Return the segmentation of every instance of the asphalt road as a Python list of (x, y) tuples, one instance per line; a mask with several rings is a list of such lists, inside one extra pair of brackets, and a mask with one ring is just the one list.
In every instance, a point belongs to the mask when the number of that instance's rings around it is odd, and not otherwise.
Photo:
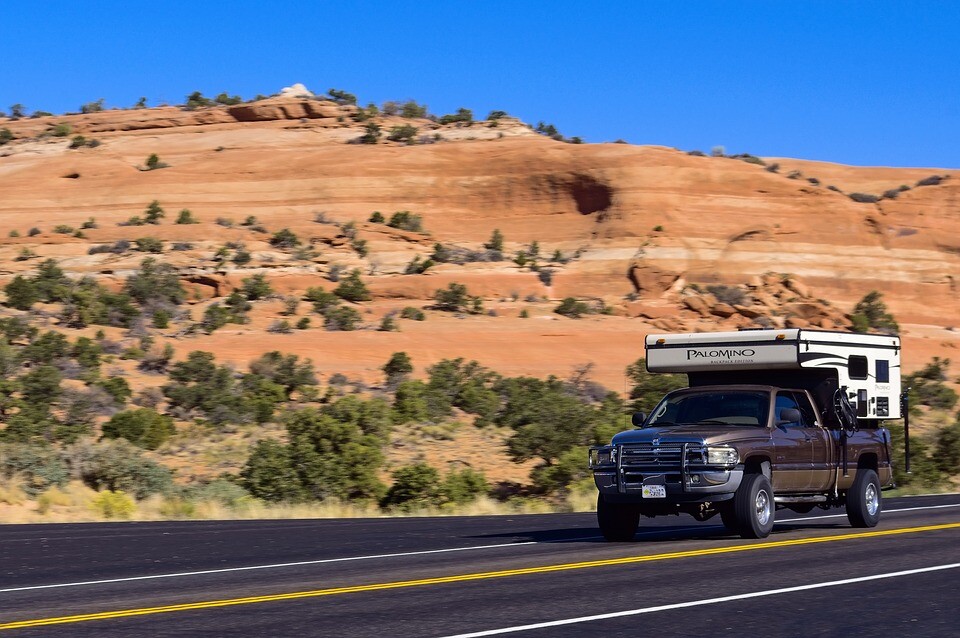
[(399, 519), (187, 522), (0, 526), (0, 632), (28, 636), (399, 636), (512, 635), (537, 638), (561, 636), (837, 636), (841, 635), (960, 636), (960, 495), (886, 499), (881, 524), (872, 530), (851, 529), (842, 510), (815, 511), (803, 516), (780, 510), (773, 535), (760, 541), (745, 541), (724, 531), (716, 520), (699, 523), (686, 516), (644, 520), (633, 543), (608, 543), (599, 538), (592, 514), (577, 514)]

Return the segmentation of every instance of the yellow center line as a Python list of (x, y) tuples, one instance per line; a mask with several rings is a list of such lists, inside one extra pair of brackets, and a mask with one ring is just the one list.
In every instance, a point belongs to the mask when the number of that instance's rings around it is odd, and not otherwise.
[(505, 570), (464, 574), (421, 579), (341, 587), (295, 592), (170, 605), (17, 621), (0, 624), (0, 630), (64, 624), (205, 609), (347, 594), (491, 579), (583, 569), (733, 553), (850, 540), (938, 531), (960, 528), (960, 522), (943, 524), (776, 541), (609, 559), (557, 564)]

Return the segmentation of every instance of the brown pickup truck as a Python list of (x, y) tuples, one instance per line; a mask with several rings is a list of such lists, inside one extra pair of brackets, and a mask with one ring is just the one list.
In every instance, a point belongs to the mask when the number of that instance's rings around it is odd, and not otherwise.
[[(650, 415), (634, 414), (634, 429), (617, 434), (609, 445), (591, 448), (589, 462), (599, 491), (597, 513), (600, 530), (608, 540), (632, 540), (641, 517), (688, 513), (701, 522), (718, 514), (726, 527), (746, 538), (765, 538), (773, 528), (776, 508), (786, 508), (805, 514), (815, 508), (844, 507), (853, 527), (874, 527), (880, 519), (882, 490), (893, 486), (889, 433), (878, 419), (863, 418), (867, 408), (851, 403), (850, 397), (868, 402), (871, 398), (838, 384), (851, 374), (848, 368), (839, 376), (836, 362), (816, 369), (768, 369), (744, 364), (746, 349), (762, 351), (766, 342), (757, 335), (748, 335), (753, 341), (749, 349), (739, 345), (732, 365), (689, 369), (690, 387), (672, 392), (662, 399)], [(899, 395), (885, 396), (880, 409), (899, 414)], [(648, 338), (648, 366), (652, 370), (660, 360)], [(899, 370), (894, 384), (880, 385), (884, 392), (899, 391)], [(864, 356), (886, 356), (882, 345)], [(801, 335), (797, 336), (799, 352), (804, 352)], [(688, 349), (705, 346), (683, 342)]]

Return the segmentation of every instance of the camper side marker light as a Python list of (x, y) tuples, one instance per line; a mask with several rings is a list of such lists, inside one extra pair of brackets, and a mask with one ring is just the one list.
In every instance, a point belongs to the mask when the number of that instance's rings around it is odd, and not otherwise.
[(665, 339), (663, 338), (659, 338), (656, 343), (659, 345), (661, 345), (665, 344)]
[(776, 340), (785, 340), (786, 335), (782, 333), (776, 336)]

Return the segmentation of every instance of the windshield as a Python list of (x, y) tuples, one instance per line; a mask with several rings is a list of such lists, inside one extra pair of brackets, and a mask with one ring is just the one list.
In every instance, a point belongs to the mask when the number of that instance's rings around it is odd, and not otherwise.
[(666, 397), (656, 408), (647, 421), (645, 427), (678, 424), (706, 424), (755, 426), (766, 425), (769, 402), (769, 395), (763, 392), (743, 391), (712, 391), (699, 393), (682, 393)]

